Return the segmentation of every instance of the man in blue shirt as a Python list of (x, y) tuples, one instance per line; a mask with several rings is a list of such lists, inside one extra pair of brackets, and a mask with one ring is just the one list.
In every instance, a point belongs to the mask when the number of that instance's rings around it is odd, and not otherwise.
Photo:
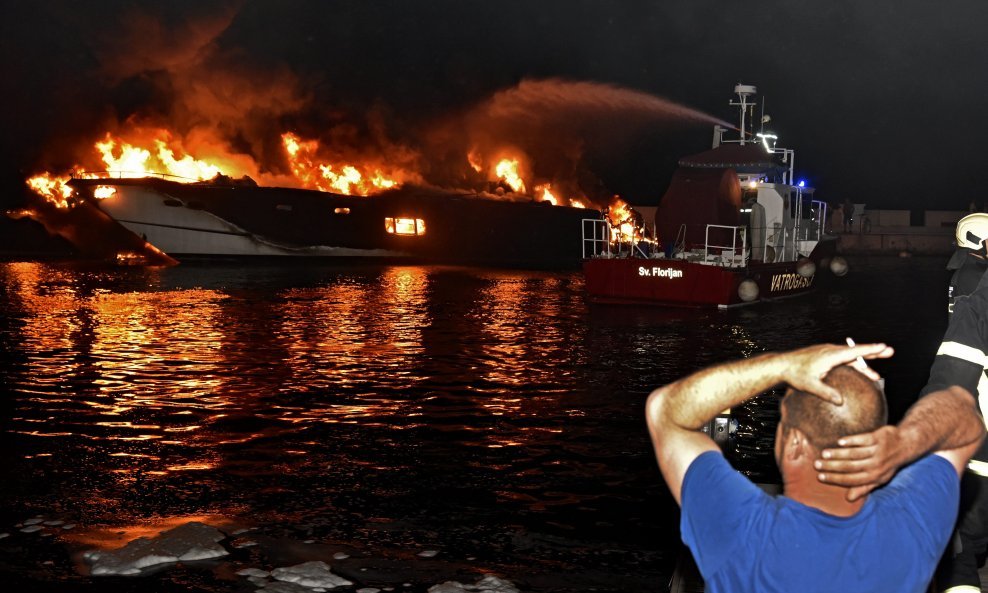
[[(933, 452), (903, 470), (885, 488), (849, 501), (848, 488), (819, 481), (814, 464), (823, 449), (835, 446), (844, 435), (866, 433), (887, 423), (884, 395), (875, 383), (879, 376), (859, 360), (891, 357), (892, 349), (881, 343), (849, 347), (825, 344), (783, 353), (770, 353), (705, 369), (651, 393), (646, 406), (646, 419), (662, 474), (682, 510), (681, 531), (711, 592), (832, 591), (924, 591), (950, 535), (957, 512), (959, 474), (985, 434), (972, 397), (965, 389), (951, 387), (925, 397), (938, 405), (937, 416), (949, 415), (949, 427), (927, 439)], [(789, 386), (781, 405), (781, 418), (776, 434), (775, 455), (783, 480), (784, 496), (771, 497), (729, 466), (715, 443), (701, 429), (721, 412), (782, 383)], [(944, 425), (908, 415), (898, 427), (905, 434), (928, 431)]]

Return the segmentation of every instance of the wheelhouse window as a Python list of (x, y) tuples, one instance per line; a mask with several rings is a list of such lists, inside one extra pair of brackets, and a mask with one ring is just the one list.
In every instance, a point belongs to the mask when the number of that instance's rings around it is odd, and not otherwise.
[(386, 231), (390, 234), (413, 236), (420, 236), (425, 234), (426, 230), (425, 220), (416, 218), (396, 218), (389, 217), (385, 219), (385, 225)]

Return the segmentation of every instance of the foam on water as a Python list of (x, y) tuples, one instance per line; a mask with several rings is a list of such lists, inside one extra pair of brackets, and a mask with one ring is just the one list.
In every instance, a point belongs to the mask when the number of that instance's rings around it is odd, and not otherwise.
[(218, 558), (228, 555), (228, 550), (217, 544), (227, 536), (213, 527), (196, 522), (191, 522), (165, 532), (154, 538), (138, 538), (120, 549), (111, 551), (90, 551), (83, 556), (91, 564), (91, 574), (98, 576), (113, 575), (131, 575), (140, 574), (143, 569), (162, 564)]

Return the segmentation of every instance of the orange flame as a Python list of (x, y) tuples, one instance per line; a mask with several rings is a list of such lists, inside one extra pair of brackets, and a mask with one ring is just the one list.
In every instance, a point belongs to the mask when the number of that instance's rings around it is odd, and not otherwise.
[(618, 196), (614, 196), (607, 212), (607, 218), (611, 226), (615, 231), (612, 239), (618, 241), (625, 240), (633, 240), (641, 235), (640, 229), (637, 228), (635, 217), (635, 213), (630, 206)]
[(498, 178), (502, 180), (510, 186), (514, 192), (523, 193), (525, 190), (525, 185), (519, 174), (519, 159), (515, 158), (504, 158), (499, 161), (495, 167), (495, 172)]
[[(471, 167), (480, 172), (486, 168), (489, 172), (489, 181), (496, 181), (510, 187), (513, 192), (524, 193), (529, 185), (524, 176), (527, 166), (528, 160), (525, 154), (516, 150), (504, 150), (499, 153), (499, 159), (486, 165), (483, 155), (476, 149), (471, 149), (466, 156), (467, 160)], [(567, 205), (578, 208), (586, 208), (587, 200), (585, 196), (576, 199), (568, 198), (551, 182), (545, 182), (531, 185), (533, 195), (537, 200), (547, 202), (553, 205)]]
[(131, 144), (107, 134), (104, 140), (96, 143), (95, 147), (108, 171), (118, 176), (133, 177), (145, 177), (161, 173), (198, 181), (209, 179), (214, 177), (222, 172), (218, 166), (196, 159), (186, 153), (177, 158), (174, 150), (168, 145), (172, 135), (164, 130), (154, 130), (149, 141), (154, 150)]
[(351, 164), (342, 164), (322, 163), (318, 161), (319, 142), (315, 140), (303, 140), (291, 132), (282, 135), (282, 141), (288, 155), (290, 166), (293, 174), (304, 186), (309, 188), (351, 195), (367, 195), (398, 186), (400, 181), (387, 175), (378, 168), (362, 167)]
[(473, 169), (478, 173), (481, 173), (483, 170), (483, 162), (482, 158), (476, 150), (472, 150), (468, 153), (467, 158), (468, 162)]
[(104, 199), (112, 197), (117, 192), (115, 187), (101, 185), (94, 188), (93, 196), (97, 199)]
[[(205, 181), (223, 175), (241, 176), (259, 173), (249, 157), (213, 147), (204, 150), (220, 155), (206, 159), (199, 159), (166, 129), (134, 127), (128, 131), (127, 140), (109, 133), (93, 144), (94, 152), (86, 161), (90, 164), (99, 163), (111, 176), (137, 178), (163, 174), (191, 181)], [(367, 195), (396, 187), (405, 182), (421, 182), (417, 173), (401, 170), (390, 174), (380, 167), (350, 163), (333, 163), (318, 159), (319, 141), (304, 140), (291, 133), (284, 133), (282, 139), (292, 174), (292, 179), (271, 175), (260, 175), (275, 183), (354, 195)], [(71, 176), (89, 178), (102, 176), (84, 172), (82, 167), (76, 165), (69, 175), (57, 175), (46, 172), (27, 179), (27, 186), (57, 208), (68, 208), (72, 190), (67, 184)], [(95, 197), (104, 199), (113, 193), (98, 188)]]
[(551, 184), (546, 184), (538, 185), (534, 187), (537, 196), (543, 201), (549, 202), (553, 205), (558, 205), (559, 202), (555, 195), (551, 191)]
[(72, 188), (66, 184), (71, 178), (67, 176), (54, 176), (46, 172), (28, 179), (26, 183), (33, 190), (51, 204), (59, 208), (68, 208), (68, 199), (72, 193)]

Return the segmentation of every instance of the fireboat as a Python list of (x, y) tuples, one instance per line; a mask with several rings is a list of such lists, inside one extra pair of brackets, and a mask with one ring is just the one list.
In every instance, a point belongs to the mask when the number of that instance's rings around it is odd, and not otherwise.
[(669, 186), (657, 207), (636, 207), (639, 216), (620, 221), (588, 218), (582, 221), (582, 265), (589, 300), (594, 303), (727, 308), (805, 294), (848, 272), (847, 260), (836, 254), (838, 236), (825, 232), (827, 202), (814, 199), (814, 188), (794, 179), (795, 150), (776, 146), (777, 136), (763, 131), (769, 116), (761, 116), (762, 132), (754, 132), (755, 86), (740, 83), (733, 88), (737, 98), (729, 103), (738, 108), (740, 120), (737, 139), (725, 139), (726, 127), (714, 126), (713, 149), (680, 159)]

